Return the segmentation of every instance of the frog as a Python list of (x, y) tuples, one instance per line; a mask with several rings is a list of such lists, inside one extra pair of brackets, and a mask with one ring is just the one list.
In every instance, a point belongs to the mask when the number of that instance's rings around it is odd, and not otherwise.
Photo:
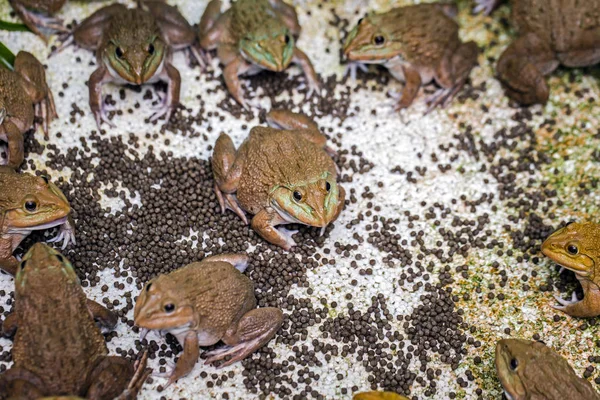
[(17, 271), (19, 261), (13, 254), (22, 241), (33, 231), (60, 227), (57, 235), (47, 241), (52, 243), (61, 242), (63, 251), (70, 243), (75, 244), (75, 230), (69, 203), (62, 191), (45, 176), (36, 176), (26, 173), (18, 173), (6, 166), (0, 166), (0, 269), (14, 276)]
[(357, 393), (353, 396), (353, 400), (410, 400), (406, 397), (401, 395), (394, 392), (384, 391), (372, 391), (368, 392), (363, 392)]
[(78, 396), (96, 400), (112, 400), (122, 395), (133, 400), (150, 372), (146, 368), (147, 353), (135, 364), (121, 357), (108, 355), (108, 349), (98, 324), (107, 329), (113, 329), (118, 321), (116, 315), (98, 303), (86, 297), (74, 268), (67, 258), (57, 250), (43, 243), (36, 243), (28, 251), (19, 265), (15, 280), (15, 301), (13, 310), (6, 318), (2, 326), (3, 335), (14, 336), (12, 352), (13, 364), (10, 369), (0, 375), (0, 399), (16, 398), (23, 400), (62, 395)]
[(196, 32), (176, 8), (158, 0), (139, 1), (136, 8), (128, 9), (125, 5), (116, 3), (100, 8), (80, 23), (63, 42), (56, 52), (60, 51), (72, 44), (96, 52), (97, 68), (91, 75), (89, 81), (89, 104), (99, 130), (103, 122), (113, 129), (116, 125), (108, 118), (109, 107), (103, 102), (102, 91), (104, 84), (111, 82), (121, 84), (140, 85), (163, 81), (168, 84), (167, 93), (149, 119), (152, 123), (163, 117), (168, 122), (172, 113), (180, 101), (181, 79), (179, 71), (171, 63), (172, 51), (188, 49), (202, 62), (198, 51)]
[(428, 106), (426, 114), (438, 106), (447, 106), (464, 85), (472, 69), (477, 63), (479, 49), (475, 42), (471, 41), (464, 43), (459, 38), (459, 26), (452, 17), (457, 13), (456, 8), (446, 4), (419, 4), (391, 9), (384, 13), (370, 14), (358, 20), (357, 25), (349, 32), (343, 47), (343, 53), (350, 66), (350, 70), (355, 76), (355, 68), (364, 64), (375, 64), (384, 66), (394, 78), (405, 83), (401, 94), (391, 94), (397, 100), (394, 107), (396, 111), (407, 108), (412, 104), (422, 86), (434, 82), (440, 87), (427, 101)]
[(330, 223), (337, 219), (345, 203), (345, 190), (337, 182), (337, 167), (331, 157), (335, 152), (326, 145), (327, 138), (319, 130), (317, 124), (305, 115), (285, 110), (272, 110), (267, 115), (268, 126), (254, 126), (241, 146), (236, 150), (232, 140), (226, 133), (222, 133), (215, 143), (211, 163), (215, 181), (214, 188), (222, 213), (229, 209), (236, 213), (244, 223), (249, 224), (244, 211), (253, 214), (250, 227), (268, 242), (289, 251), (296, 244), (292, 236), (294, 232), (276, 228), (277, 225), (296, 223), (321, 228), (321, 235)]
[(577, 0), (512, 0), (511, 21), (518, 34), (518, 38), (511, 43), (501, 55), (496, 66), (496, 72), (509, 98), (524, 106), (535, 104), (547, 104), (550, 92), (545, 77), (561, 66), (572, 68), (590, 66), (600, 63), (600, 4), (600, 0), (591, 0), (582, 2)]
[(48, 135), (48, 126), (51, 121), (58, 117), (52, 93), (47, 84), (43, 65), (30, 52), (20, 51), (15, 58), (13, 71), (0, 67), (0, 111), (0, 140), (7, 142), (7, 159), (0, 158), (0, 164), (5, 164), (15, 169), (20, 166), (24, 158), (24, 133), (34, 126), (34, 121), (37, 116), (41, 119), (44, 132)]
[(67, 0), (9, 0), (10, 5), (28, 28), (46, 42), (48, 42), (48, 38), (42, 33), (42, 29), (48, 29), (53, 31), (62, 32), (69, 31), (63, 25), (63, 21), (59, 18), (53, 16), (63, 7)]
[(224, 66), (223, 75), (227, 89), (236, 101), (248, 110), (251, 105), (244, 99), (244, 92), (239, 77), (245, 75), (253, 75), (263, 70), (278, 72), (285, 70), (292, 63), (298, 64), (306, 77), (307, 98), (319, 92), (320, 86), (318, 77), (308, 56), (295, 45), (301, 31), (295, 8), (281, 0), (239, 0), (233, 3), (229, 9), (221, 14), (221, 0), (211, 0), (201, 18), (199, 25), (199, 46), (206, 52), (216, 49), (218, 58)]
[(136, 301), (134, 312), (134, 323), (142, 329), (141, 335), (142, 341), (150, 329), (172, 334), (183, 347), (183, 351), (169, 377), (167, 386), (190, 373), (199, 358), (199, 346), (211, 346), (221, 341), (227, 346), (207, 352), (205, 364), (213, 364), (230, 356), (231, 358), (220, 363), (219, 368), (230, 365), (245, 358), (266, 344), (276, 333), (283, 323), (283, 312), (277, 308), (269, 307), (257, 308), (253, 282), (243, 274), (248, 265), (248, 256), (244, 254), (221, 254), (208, 257), (152, 279), (143, 288)]
[(544, 255), (563, 267), (574, 272), (584, 291), (584, 299), (578, 302), (577, 295), (574, 290), (571, 301), (558, 296), (554, 296), (560, 305), (553, 307), (575, 317), (591, 317), (600, 315), (600, 275), (596, 278), (596, 272), (600, 272), (600, 264), (596, 264), (600, 259), (600, 224), (586, 221), (582, 222), (572, 222), (554, 232), (542, 243), (541, 250)]
[(495, 353), (495, 362), (497, 374), (508, 399), (517, 400), (535, 399), (554, 400), (574, 399), (583, 400), (599, 400), (600, 396), (593, 388), (589, 381), (578, 376), (566, 360), (543, 342), (511, 338), (501, 340), (497, 342)]

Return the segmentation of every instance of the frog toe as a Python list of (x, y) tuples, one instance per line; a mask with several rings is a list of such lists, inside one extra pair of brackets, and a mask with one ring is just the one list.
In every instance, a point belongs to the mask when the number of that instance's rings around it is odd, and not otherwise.
[(573, 292), (572, 295), (571, 300), (568, 300), (564, 299), (557, 295), (554, 295), (555, 300), (561, 305), (559, 306), (553, 306), (554, 308), (559, 309), (563, 309), (568, 306), (580, 302), (577, 297), (577, 296), (576, 292)]

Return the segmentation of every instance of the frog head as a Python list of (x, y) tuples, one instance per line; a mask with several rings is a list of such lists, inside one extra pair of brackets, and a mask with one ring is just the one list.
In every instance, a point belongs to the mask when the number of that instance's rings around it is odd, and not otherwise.
[(167, 54), (167, 45), (161, 37), (159, 28), (154, 19), (149, 13), (140, 11), (134, 14), (130, 9), (129, 11), (115, 17), (111, 23), (109, 30), (108, 40), (103, 48), (102, 59), (113, 77), (122, 79), (133, 84), (140, 85), (147, 82), (161, 70)]
[(325, 172), (323, 175), (314, 181), (302, 183), (281, 185), (275, 186), (270, 193), (271, 205), (279, 214), (284, 220), (290, 223), (299, 223), (311, 226), (325, 228), (336, 217), (340, 201), (340, 194), (339, 187), (334, 176), (329, 172)]
[[(145, 285), (137, 299), (134, 311), (134, 321), (136, 325), (142, 328), (150, 330), (156, 330), (169, 329), (188, 325), (195, 321), (194, 312), (193, 308), (183, 295), (181, 296), (182, 288), (178, 287), (169, 275), (160, 275), (149, 282)], [(194, 291), (191, 287), (189, 291)]]
[(550, 235), (544, 242), (541, 249), (542, 253), (558, 264), (576, 273), (578, 277), (583, 277), (594, 280), (596, 266), (595, 262), (600, 255), (600, 225), (592, 222), (584, 222), (582, 223), (571, 223)]
[(293, 57), (295, 43), (295, 39), (286, 26), (278, 20), (272, 18), (267, 20), (264, 24), (242, 37), (239, 44), (241, 53), (246, 60), (253, 64), (258, 65), (265, 69), (277, 72), (281, 71), (287, 68), (291, 62)]
[(397, 40), (394, 28), (398, 21), (390, 21), (383, 15), (372, 14), (364, 17), (360, 19), (355, 27), (351, 30), (346, 39), (343, 50), (345, 57), (350, 61), (356, 61), (364, 63), (383, 63), (392, 58), (402, 53), (401, 41)]
[(519, 339), (505, 339), (499, 341), (496, 346), (496, 351), (495, 362), (498, 377), (509, 399), (517, 400), (528, 398), (527, 387), (528, 382), (524, 381), (524, 372), (530, 359), (535, 358), (538, 353), (543, 354), (543, 351), (548, 349), (543, 343)]
[(28, 235), (31, 231), (51, 228), (65, 223), (71, 211), (68, 201), (60, 189), (45, 176), (37, 177), (26, 173), (20, 174), (8, 172), (0, 175), (0, 186), (5, 185), (12, 189), (0, 194), (0, 210), (3, 211), (2, 228), (8, 234), (15, 234)]
[(18, 295), (23, 295), (27, 292), (31, 293), (38, 289), (42, 292), (49, 287), (53, 287), (53, 280), (67, 280), (73, 284), (79, 285), (80, 281), (72, 265), (67, 258), (63, 256), (60, 252), (45, 244), (41, 243), (35, 243), (29, 250), (23, 258), (18, 268), (15, 279), (15, 287)]

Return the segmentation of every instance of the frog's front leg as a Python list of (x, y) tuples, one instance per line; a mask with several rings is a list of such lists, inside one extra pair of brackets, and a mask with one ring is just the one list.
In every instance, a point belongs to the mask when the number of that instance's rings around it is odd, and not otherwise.
[(14, 311), (7, 315), (2, 323), (1, 328), (2, 335), (6, 337), (13, 337), (18, 329), (18, 316)]
[(418, 93), (421, 87), (422, 83), (421, 77), (419, 71), (413, 67), (406, 64), (399, 64), (388, 67), (392, 75), (397, 76), (402, 76), (405, 83), (402, 93), (395, 107), (396, 111), (407, 108), (412, 104)]
[(24, 138), (22, 133), (16, 125), (10, 120), (5, 120), (0, 129), (0, 136), (3, 130), (6, 138), (8, 155), (7, 161), (7, 165), (12, 168), (17, 169), (23, 161), (24, 157)]
[(94, 320), (100, 327), (103, 332), (108, 332), (114, 329), (118, 322), (118, 318), (116, 314), (112, 312), (100, 304), (92, 300), (87, 299), (87, 307), (91, 315)]
[(549, 96), (549, 89), (545, 80), (544, 76), (550, 73), (558, 67), (559, 63), (549, 45), (540, 39), (537, 35), (530, 33), (514, 41), (501, 56), (497, 64), (497, 73), (500, 80), (504, 85), (508, 96), (522, 104), (527, 105), (537, 103), (545, 104)]
[(206, 364), (213, 363), (223, 359), (228, 356), (232, 357), (218, 367), (218, 368), (227, 366), (235, 362), (242, 360), (265, 345), (268, 341), (272, 339), (280, 328), (283, 321), (283, 313), (278, 308), (258, 308), (248, 312), (241, 318), (239, 322), (228, 329), (222, 339), (227, 347), (209, 352), (207, 356)]
[(251, 65), (238, 55), (227, 64), (223, 72), (224, 79), (229, 92), (239, 104), (241, 104), (244, 108), (249, 109), (249, 105), (244, 98), (244, 92), (240, 81), (239, 76), (244, 74), (250, 70)]
[(594, 283), (586, 280), (580, 282), (584, 290), (584, 298), (579, 302), (575, 292), (573, 292), (571, 300), (565, 300), (558, 296), (554, 296), (557, 301), (559, 302), (560, 306), (553, 306), (553, 308), (560, 310), (573, 317), (594, 317), (600, 315), (600, 288)]
[(306, 76), (308, 89), (307, 97), (311, 97), (313, 93), (319, 94), (320, 85), (318, 77), (310, 60), (303, 51), (297, 48), (294, 48), (294, 53), (292, 61), (300, 66)]
[(168, 62), (165, 62), (164, 68), (160, 75), (161, 79), (167, 82), (168, 85), (167, 90), (167, 96), (163, 101), (157, 112), (150, 117), (150, 121), (155, 121), (164, 116), (166, 122), (168, 122), (175, 107), (179, 104), (181, 85), (181, 78), (178, 70)]
[(503, 0), (475, 0), (476, 5), (473, 9), (473, 13), (476, 14), (481, 13), (481, 12), (485, 15), (490, 15), (499, 5), (502, 1)]
[(0, 399), (38, 399), (43, 397), (48, 394), (45, 392), (45, 386), (42, 380), (39, 376), (32, 372), (23, 368), (13, 366), (5, 372), (0, 375)]
[(61, 32), (69, 32), (62, 24), (63, 20), (48, 16), (43, 16), (27, 9), (27, 7), (21, 4), (20, 0), (8, 0), (12, 7), (28, 28), (34, 33), (47, 42), (47, 37), (41, 33), (40, 28), (45, 28)]
[(243, 169), (245, 157), (237, 153), (234, 145), (229, 135), (222, 133), (216, 141), (211, 163), (215, 179), (214, 189), (223, 214), (228, 209), (234, 211), (242, 220), (246, 225), (248, 222), (244, 212), (240, 207), (234, 193), (236, 192)]
[(194, 331), (190, 331), (186, 334), (183, 345), (183, 353), (180, 355), (176, 365), (168, 380), (167, 386), (170, 385), (191, 372), (199, 358), (199, 343), (198, 334)]
[(88, 85), (89, 85), (89, 101), (90, 107), (100, 131), (102, 122), (106, 122), (111, 128), (115, 128), (116, 126), (108, 117), (106, 108), (102, 96), (102, 88), (104, 84), (111, 81), (112, 77), (103, 63), (100, 63), (100, 67), (94, 71), (90, 77)]
[(283, 219), (277, 211), (270, 207), (262, 210), (254, 216), (251, 222), (252, 228), (262, 237), (269, 242), (285, 249), (289, 251), (296, 244), (292, 237), (292, 233), (284, 230), (280, 230), (274, 227), (277, 225), (290, 223), (290, 221)]

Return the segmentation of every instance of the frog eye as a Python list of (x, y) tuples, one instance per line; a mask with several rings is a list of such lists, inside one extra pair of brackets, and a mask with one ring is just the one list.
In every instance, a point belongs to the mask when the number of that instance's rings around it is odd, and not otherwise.
[(58, 254), (56, 256), (57, 260), (61, 263), (64, 263), (64, 259), (62, 255)]
[(151, 43), (150, 43), (147, 50), (149, 55), (153, 55), (155, 52), (155, 48), (153, 44)]
[(331, 188), (331, 184), (328, 182), (327, 181), (325, 187), (327, 192), (330, 192)]
[(146, 287), (146, 288), (147, 293), (150, 289), (152, 285), (152, 283), (149, 283)]
[(301, 193), (298, 191), (294, 191), (293, 193), (293, 197), (296, 202), (300, 202), (302, 199), (303, 198)]
[(49, 181), (48, 177), (47, 177), (43, 175), (42, 177), (41, 175), (41, 178), (45, 183), (46, 184), (50, 183), (49, 182)]
[(37, 207), (37, 205), (36, 201), (32, 200), (29, 200), (25, 202), (25, 208), (28, 212), (32, 212), (36, 211)]
[(364, 19), (365, 18), (360, 18), (358, 21), (357, 25), (360, 25)]
[(576, 221), (570, 221), (564, 226), (566, 227), (574, 223)]
[(122, 49), (120, 47), (116, 47), (115, 52), (115, 54), (118, 58), (122, 58), (124, 54)]
[(171, 303), (169, 303), (164, 306), (164, 308), (165, 312), (170, 313), (172, 313), (175, 309), (175, 305)]
[(22, 261), (20, 265), (22, 271), (23, 269), (24, 271), (27, 261), (27, 260), (23, 260), (25, 261)]
[(286, 34), (285, 37), (285, 43), (288, 44), (289, 44), (291, 39), (290, 38), (289, 34)]
[(567, 252), (572, 255), (577, 255), (578, 253), (578, 246), (572, 243), (567, 245)]
[(512, 358), (510, 361), (510, 369), (514, 371), (518, 366), (518, 360), (516, 358)]
[(383, 36), (379, 35), (377, 36), (375, 36), (373, 40), (374, 44), (379, 46), (384, 44), (385, 42), (385, 38)]

